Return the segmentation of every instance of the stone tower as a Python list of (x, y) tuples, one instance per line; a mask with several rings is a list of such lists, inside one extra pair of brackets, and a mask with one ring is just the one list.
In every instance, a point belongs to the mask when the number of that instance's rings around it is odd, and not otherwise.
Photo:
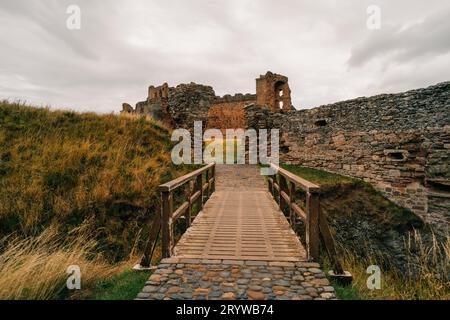
[(288, 84), (288, 78), (284, 76), (277, 74), (268, 71), (264, 76), (262, 75), (256, 79), (256, 85), (257, 105), (263, 105), (268, 106), (270, 111), (275, 112), (285, 111), (289, 111), (293, 110), (291, 99), (291, 91)]
[(172, 120), (169, 114), (168, 108), (170, 93), (170, 89), (169, 84), (165, 83), (162, 85), (156, 87), (152, 85), (148, 88), (148, 95), (146, 105), (149, 112), (155, 119), (161, 120), (167, 124), (172, 125)]
[(155, 87), (154, 85), (150, 86), (148, 90), (148, 101), (150, 102), (154, 102), (155, 100), (162, 99), (168, 99), (169, 97), (169, 87), (167, 83), (165, 83), (161, 86)]

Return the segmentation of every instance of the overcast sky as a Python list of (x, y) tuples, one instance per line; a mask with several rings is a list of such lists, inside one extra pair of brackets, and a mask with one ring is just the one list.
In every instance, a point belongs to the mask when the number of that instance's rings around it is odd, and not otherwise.
[[(129, 0), (0, 0), (0, 98), (25, 100), (33, 104), (87, 111), (105, 112), (120, 111), (122, 102), (135, 103), (146, 98), (148, 85), (167, 82), (172, 86), (190, 81), (212, 85), (218, 95), (255, 92), (255, 78), (269, 70), (288, 76), (294, 105), (298, 108), (309, 108), (346, 99), (383, 93), (399, 92), (450, 80), (450, 0), (393, 0), (379, 1), (349, 0), (345, 1), (329, 0), (272, 0), (191, 0), (169, 1)], [(66, 11), (70, 4), (77, 4), (81, 10), (81, 30), (68, 30), (66, 23), (69, 16)], [(381, 10), (381, 29), (371, 31), (366, 24), (369, 15), (366, 11), (369, 5), (377, 5)]]

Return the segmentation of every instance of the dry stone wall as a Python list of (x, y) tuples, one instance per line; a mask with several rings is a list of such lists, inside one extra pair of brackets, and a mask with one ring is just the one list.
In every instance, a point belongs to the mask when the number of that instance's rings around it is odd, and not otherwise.
[(206, 125), (208, 112), (212, 104), (216, 97), (212, 87), (193, 83), (188, 84), (181, 84), (171, 91), (170, 94), (168, 106), (168, 111), (173, 122), (175, 128), (193, 129), (194, 121), (202, 121), (204, 128)]
[(281, 128), (281, 161), (332, 171), (363, 179), (372, 184), (389, 198), (402, 206), (410, 209), (435, 227), (438, 232), (448, 234), (450, 222), (449, 204), (450, 200), (450, 81), (423, 89), (414, 90), (398, 94), (388, 94), (350, 100), (323, 106), (314, 109), (291, 112), (287, 114), (273, 113), (257, 105), (245, 107), (247, 127), (260, 128)]

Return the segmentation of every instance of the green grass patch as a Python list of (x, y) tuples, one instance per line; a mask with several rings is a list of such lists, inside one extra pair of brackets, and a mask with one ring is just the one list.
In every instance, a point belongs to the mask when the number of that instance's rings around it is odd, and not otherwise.
[(331, 281), (331, 283), (335, 289), (337, 297), (342, 300), (363, 300), (360, 296), (360, 294), (357, 289), (352, 286), (349, 286), (345, 287), (341, 286), (335, 281)]
[(345, 184), (352, 184), (357, 183), (357, 180), (352, 178), (343, 176), (338, 174), (332, 173), (326, 171), (310, 168), (305, 167), (298, 165), (292, 165), (283, 164), (281, 167), (309, 181), (319, 185), (322, 187), (328, 187)]
[(90, 293), (87, 299), (100, 300), (131, 300), (136, 298), (137, 294), (141, 291), (152, 272), (128, 270), (122, 273), (109, 279), (100, 281), (96, 284)]
[[(397, 205), (388, 199), (380, 192), (368, 183), (358, 179), (341, 175), (336, 173), (305, 167), (298, 165), (282, 165), (283, 168), (303, 178), (320, 186), (326, 204), (330, 207), (335, 207), (341, 214), (345, 214), (350, 217), (354, 215), (356, 211), (366, 211), (375, 213), (381, 224), (396, 226), (409, 226), (420, 227), (424, 224), (419, 217), (418, 217), (409, 210)], [(339, 203), (338, 207), (333, 205)]]

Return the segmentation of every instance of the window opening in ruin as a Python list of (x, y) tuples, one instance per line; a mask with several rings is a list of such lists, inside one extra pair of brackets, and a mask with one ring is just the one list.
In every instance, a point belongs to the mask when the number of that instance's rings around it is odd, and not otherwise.
[(282, 110), (284, 106), (284, 89), (285, 83), (281, 81), (278, 81), (275, 85), (275, 104), (277, 109)]
[(316, 126), (321, 127), (326, 126), (328, 124), (326, 120), (322, 119), (321, 120), (317, 120), (315, 123)]
[(386, 154), (386, 157), (391, 160), (405, 160), (405, 154), (402, 152), (390, 152)]
[(427, 180), (426, 183), (430, 190), (435, 192), (440, 193), (450, 194), (450, 181), (438, 180)]
[(285, 154), (289, 153), (289, 149), (290, 150), (288, 146), (281, 146), (280, 148), (280, 152), (284, 154)]

